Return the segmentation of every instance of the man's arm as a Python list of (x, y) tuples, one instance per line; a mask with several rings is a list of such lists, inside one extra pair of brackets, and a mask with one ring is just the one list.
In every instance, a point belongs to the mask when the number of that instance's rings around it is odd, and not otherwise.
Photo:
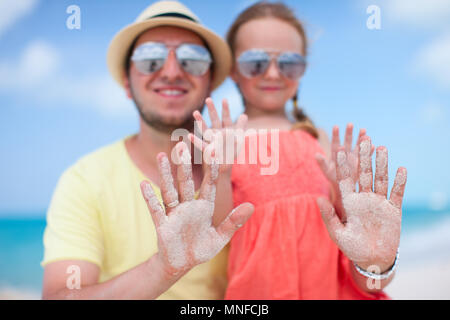
[[(67, 260), (50, 263), (45, 266), (44, 273), (42, 299), (79, 299), (83, 300), (94, 299), (154, 299), (169, 289), (176, 281), (182, 277), (185, 273), (174, 275), (167, 272), (157, 254), (154, 254), (151, 258), (139, 265), (103, 283), (98, 283), (100, 271), (99, 267), (95, 264), (90, 262), (79, 260)], [(78, 268), (71, 268), (76, 272), (67, 273), (71, 266), (75, 266)], [(81, 282), (78, 290), (77, 280)]]

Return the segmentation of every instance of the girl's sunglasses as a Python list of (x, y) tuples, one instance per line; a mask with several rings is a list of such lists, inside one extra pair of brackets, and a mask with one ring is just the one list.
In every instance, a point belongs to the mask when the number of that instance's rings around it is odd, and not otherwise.
[[(147, 42), (142, 44), (135, 49), (131, 58), (139, 72), (149, 75), (161, 69), (164, 65), (167, 59), (170, 50), (164, 43), (154, 42)], [(212, 62), (211, 56), (208, 50), (202, 46), (194, 44), (185, 43), (177, 47), (175, 50), (176, 57), (178, 62), (184, 71), (194, 76), (202, 76), (207, 72)]]
[[(240, 73), (247, 78), (252, 78), (264, 74), (268, 68), (273, 58), (274, 54), (265, 50), (259, 49), (252, 49), (242, 53), (237, 60)], [(285, 77), (295, 80), (299, 79), (304, 73), (306, 66), (306, 60), (302, 55), (292, 52), (282, 52), (277, 55), (276, 61), (278, 69)]]

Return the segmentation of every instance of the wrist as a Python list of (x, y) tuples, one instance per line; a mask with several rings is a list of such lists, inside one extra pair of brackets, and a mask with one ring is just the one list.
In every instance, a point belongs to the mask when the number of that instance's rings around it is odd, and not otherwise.
[(147, 270), (159, 276), (159, 278), (170, 283), (174, 283), (175, 282), (184, 275), (187, 271), (176, 269), (170, 266), (164, 262), (160, 254), (157, 253), (147, 260)]
[(395, 270), (397, 266), (398, 262), (399, 251), (397, 251), (396, 256), (392, 259), (392, 263), (371, 263), (373, 264), (365, 263), (357, 263), (353, 262), (355, 269), (362, 275), (366, 277), (378, 280), (383, 280), (388, 278), (392, 275)]
[(229, 168), (224, 169), (220, 170), (220, 173), (218, 178), (219, 180), (222, 179), (231, 179), (232, 167), (231, 165)]
[(370, 269), (375, 269), (379, 270), (379, 273), (382, 274), (388, 271), (392, 268), (396, 261), (396, 256), (393, 257), (393, 258), (385, 260), (386, 261), (380, 262), (380, 261), (369, 263), (361, 263), (353, 262), (361, 269), (366, 271)]

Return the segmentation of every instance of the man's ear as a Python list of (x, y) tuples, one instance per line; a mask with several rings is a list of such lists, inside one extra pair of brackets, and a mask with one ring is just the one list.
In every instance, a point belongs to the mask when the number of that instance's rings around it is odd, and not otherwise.
[(129, 99), (132, 99), (132, 96), (130, 86), (129, 77), (126, 72), (123, 75), (123, 81), (124, 87), (126, 94)]

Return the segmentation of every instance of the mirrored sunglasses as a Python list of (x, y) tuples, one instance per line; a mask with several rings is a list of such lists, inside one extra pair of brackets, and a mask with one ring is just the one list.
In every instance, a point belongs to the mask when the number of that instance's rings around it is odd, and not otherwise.
[[(167, 59), (170, 50), (164, 43), (152, 42), (147, 42), (140, 45), (135, 49), (131, 58), (135, 65), (138, 71), (144, 74), (151, 74), (161, 69), (164, 65)], [(202, 76), (207, 72), (212, 62), (211, 56), (208, 50), (202, 46), (194, 44), (185, 43), (177, 47), (175, 50), (177, 61), (184, 71), (194, 76)]]
[[(273, 54), (261, 49), (252, 49), (242, 53), (237, 60), (240, 73), (244, 76), (250, 78), (264, 74), (268, 68), (271, 62)], [(306, 66), (306, 60), (302, 55), (292, 52), (281, 52), (276, 58), (276, 64), (281, 74), (288, 78), (295, 80), (299, 79), (304, 74)]]

